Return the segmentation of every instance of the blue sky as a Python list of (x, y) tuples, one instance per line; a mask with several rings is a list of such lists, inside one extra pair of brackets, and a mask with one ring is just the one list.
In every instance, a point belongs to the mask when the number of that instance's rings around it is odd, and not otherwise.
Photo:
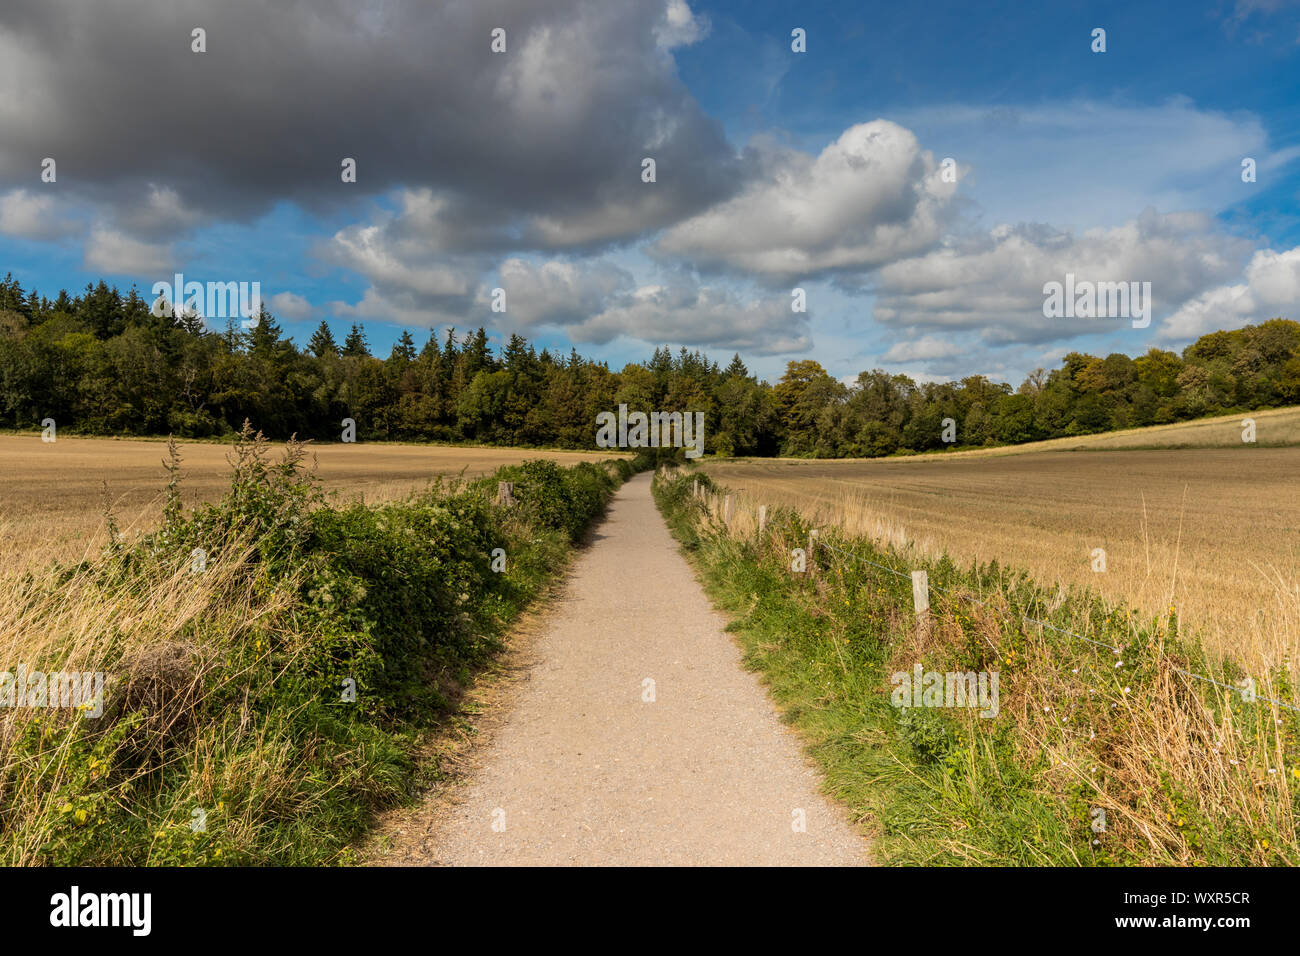
[[(516, 330), (544, 345), (607, 359), (615, 369), (663, 344), (703, 349), (724, 365), (734, 351), (771, 380), (792, 360), (812, 357), (844, 380), (875, 366), (929, 380), (981, 373), (1012, 382), (1072, 350), (1139, 353), (1152, 345), (1177, 349), (1202, 332), (1300, 312), (1300, 3), (1277, 0), (1199, 4), (1097, 3), (718, 3), (630, 0), (622, 4), (489, 2), (474, 5), (389, 2), (305, 5), (128, 0), (112, 13), (63, 0), (16, 0), (0, 17), (0, 244), (0, 266), (48, 296), (101, 278), (145, 290), (178, 271), (197, 281), (257, 281), (283, 327), (301, 344), (322, 318), (340, 334), (358, 320), (381, 356), (403, 330), (487, 327), (496, 339)], [(1042, 315), (1042, 285), (1072, 272), (1095, 281), (1151, 281), (1154, 321), (1142, 330), (1121, 319), (1065, 321)], [(340, 156), (358, 158), (358, 182), (338, 181)], [(656, 157), (657, 182), (640, 182), (642, 157)], [(57, 182), (40, 181), (43, 157), (59, 160)], [(507, 290), (507, 312), (490, 311), (491, 289)], [(507, 31), (503, 54), (487, 49), (496, 25)], [(794, 287), (806, 290), (807, 313), (790, 312)], [(1256, 182), (1241, 181), (1244, 157), (1257, 162)], [(205, 51), (192, 50), (193, 26), (207, 29)], [(806, 53), (791, 50), (792, 29), (806, 31)], [(956, 161), (956, 183), (941, 181), (943, 159)], [(1105, 29), (1106, 52), (1091, 51), (1096, 27)]]

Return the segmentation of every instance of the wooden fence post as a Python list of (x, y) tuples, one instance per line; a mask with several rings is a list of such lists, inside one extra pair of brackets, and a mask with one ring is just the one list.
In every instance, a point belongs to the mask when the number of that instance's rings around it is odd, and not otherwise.
[(724, 523), (729, 529), (732, 520), (733, 504), (733, 495), (727, 494), (724, 500)]
[(498, 481), (497, 502), (508, 506), (516, 503), (513, 493), (513, 482), (505, 481)]
[(929, 631), (929, 607), (928, 574), (925, 570), (912, 571), (913, 597), (918, 637), (924, 637)]
[(811, 575), (815, 570), (815, 561), (816, 545), (818, 538), (818, 529), (810, 529), (806, 558), (807, 566), (807, 573)]
[(758, 533), (760, 536), (764, 534), (767, 520), (767, 505), (760, 505), (758, 513)]

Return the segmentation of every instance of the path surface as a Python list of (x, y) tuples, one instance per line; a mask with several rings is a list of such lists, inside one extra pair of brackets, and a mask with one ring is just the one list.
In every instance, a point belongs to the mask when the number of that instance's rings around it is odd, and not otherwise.
[[(844, 811), (819, 793), (819, 779), (791, 731), (781, 723), (756, 676), (742, 668), (739, 651), (676, 546), (651, 499), (649, 473), (624, 484), (589, 547), (576, 560), (562, 598), (549, 609), (528, 670), (508, 714), (449, 803), (405, 833), (426, 858), (402, 861), (456, 865), (862, 865), (868, 862), (865, 840), (848, 825)], [(644, 679), (654, 680), (655, 702), (642, 701)], [(795, 809), (805, 811), (806, 832), (794, 832)]]

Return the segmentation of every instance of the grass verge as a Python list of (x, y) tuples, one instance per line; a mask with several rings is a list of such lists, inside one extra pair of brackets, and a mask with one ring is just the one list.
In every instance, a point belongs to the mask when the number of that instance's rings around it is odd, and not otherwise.
[[(824, 528), (809, 556), (809, 523), (792, 509), (771, 510), (765, 528), (728, 514), (723, 491), (702, 473), (665, 472), (654, 479), (656, 501), (719, 606), (730, 613), (748, 665), (762, 674), (776, 701), (819, 762), (832, 793), (877, 832), (876, 855), (882, 863), (912, 865), (1296, 865), (1300, 860), (1294, 816), (1300, 788), (1300, 713), (1275, 702), (1296, 703), (1284, 668), (1249, 682), (1231, 663), (1211, 660), (1190, 636), (1178, 633), (1176, 616), (1146, 620), (1087, 592), (1049, 589), (996, 564), (961, 569), (946, 558), (932, 560)], [(930, 584), (930, 613), (920, 623), (914, 613), (911, 573), (926, 570)], [(979, 686), (996, 687), (996, 708), (962, 702), (962, 688)], [(918, 697), (908, 688), (918, 665), (923, 676)], [(1196, 680), (1187, 673), (1206, 675), (1225, 687)]]

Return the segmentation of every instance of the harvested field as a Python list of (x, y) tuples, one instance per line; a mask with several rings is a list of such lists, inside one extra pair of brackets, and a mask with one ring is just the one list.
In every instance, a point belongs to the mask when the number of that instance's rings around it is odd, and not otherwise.
[(1191, 421), (1055, 439), (1019, 445), (956, 451), (944, 456), (979, 457), (1031, 454), (1048, 451), (1190, 448), (1243, 448), (1243, 423), (1254, 422), (1255, 436), (1254, 445), (1258, 447), (1300, 447), (1300, 407), (1288, 407), (1200, 419)]
[[(841, 525), (885, 541), (917, 547), (932, 556), (946, 552), (960, 563), (996, 561), (1031, 572), (1040, 582), (1086, 587), (1155, 616), (1175, 607), (1182, 625), (1200, 631), (1210, 649), (1253, 666), (1300, 660), (1300, 448), (1241, 445), (1239, 433), (1236, 447), (1058, 451), (1024, 448), (1013, 454), (973, 454), (865, 461), (738, 460), (708, 463), (705, 470), (718, 481), (746, 495), (745, 505), (791, 505), (825, 523)], [(1094, 549), (1105, 550), (1105, 572), (1094, 571)]]
[[(78, 556), (88, 548), (98, 547), (105, 539), (104, 503), (110, 504), (120, 528), (127, 533), (150, 528), (159, 517), (166, 481), (162, 462), (167, 453), (166, 441), (60, 437), (47, 445), (36, 435), (0, 435), (0, 557), (12, 564), (40, 558)], [(372, 502), (392, 499), (422, 488), (438, 476), (477, 476), (507, 464), (533, 458), (546, 458), (569, 464), (584, 460), (596, 461), (616, 456), (610, 454), (503, 448), (358, 443), (308, 446), (317, 459), (324, 490)], [(188, 505), (217, 498), (229, 487), (229, 444), (181, 441), (183, 501)]]

